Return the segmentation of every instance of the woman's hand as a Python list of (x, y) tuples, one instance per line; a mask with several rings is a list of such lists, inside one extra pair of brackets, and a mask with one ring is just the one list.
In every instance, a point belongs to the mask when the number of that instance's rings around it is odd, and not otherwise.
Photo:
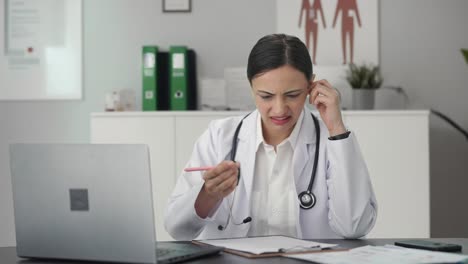
[(331, 85), (327, 80), (322, 79), (311, 83), (312, 88), (310, 92), (309, 102), (315, 106), (319, 112), (323, 121), (326, 125), (328, 129), (330, 136), (334, 136), (340, 134), (345, 133), (346, 129), (342, 120), (341, 112), (340, 107), (341, 99), (338, 91), (334, 88)]
[(223, 161), (214, 168), (205, 172), (203, 176), (205, 183), (203, 189), (209, 196), (215, 199), (220, 200), (230, 194), (234, 190), (237, 185), (238, 178), (239, 164), (232, 161)]
[(198, 215), (202, 218), (206, 218), (217, 203), (232, 192), (233, 192), (236, 187), (238, 182), (239, 164), (232, 161), (223, 161), (214, 168), (205, 172), (203, 176), (204, 184), (195, 202), (195, 208)]

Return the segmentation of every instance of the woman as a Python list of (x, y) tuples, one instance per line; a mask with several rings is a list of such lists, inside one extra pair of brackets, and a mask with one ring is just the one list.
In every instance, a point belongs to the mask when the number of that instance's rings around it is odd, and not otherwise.
[[(248, 60), (247, 73), (257, 109), (248, 115), (213, 121), (196, 143), (187, 167), (217, 165), (206, 171), (182, 173), (170, 198), (165, 218), (165, 228), (175, 239), (184, 240), (273, 235), (284, 235), (307, 239), (328, 238), (355, 238), (365, 236), (376, 222), (377, 204), (366, 166), (353, 133), (347, 130), (343, 123), (339, 105), (340, 101), (338, 92), (325, 80), (314, 81), (310, 56), (306, 47), (298, 38), (281, 34), (263, 36), (253, 47)], [(307, 95), (320, 114), (321, 122), (304, 107)]]

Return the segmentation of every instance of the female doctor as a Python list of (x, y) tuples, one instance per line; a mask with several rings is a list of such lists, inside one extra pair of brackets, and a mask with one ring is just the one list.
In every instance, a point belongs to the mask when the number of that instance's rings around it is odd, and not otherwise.
[[(306, 47), (298, 38), (281, 34), (263, 36), (255, 45), (248, 58), (247, 74), (257, 109), (250, 114), (213, 121), (197, 141), (187, 167), (215, 166), (205, 171), (185, 172), (181, 174), (169, 200), (165, 218), (165, 229), (177, 240), (205, 239), (273, 235), (283, 235), (307, 239), (330, 238), (357, 238), (366, 235), (376, 222), (377, 204), (367, 169), (354, 134), (346, 129), (341, 117), (339, 93), (325, 80), (314, 80), (310, 56)], [(310, 103), (314, 105), (320, 114), (321, 121), (304, 106), (308, 95)]]

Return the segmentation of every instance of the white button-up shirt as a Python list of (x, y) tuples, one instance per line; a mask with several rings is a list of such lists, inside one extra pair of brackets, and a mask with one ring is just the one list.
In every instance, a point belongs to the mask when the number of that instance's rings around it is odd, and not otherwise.
[(254, 236), (281, 235), (297, 237), (296, 225), (297, 221), (296, 217), (299, 207), (297, 195), (294, 182), (292, 160), (296, 144), (304, 113), (302, 112), (290, 136), (278, 145), (275, 152), (274, 146), (267, 144), (264, 140), (260, 115), (258, 115), (257, 122), (257, 127), (256, 144), (257, 148), (255, 166), (255, 172), (253, 181), (251, 215), (252, 221), (248, 236)]

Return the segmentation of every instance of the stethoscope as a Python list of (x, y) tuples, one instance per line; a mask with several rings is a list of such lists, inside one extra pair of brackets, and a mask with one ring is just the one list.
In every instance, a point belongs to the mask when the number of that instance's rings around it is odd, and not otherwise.
[[(317, 118), (311, 112), (312, 119), (313, 119), (316, 132), (316, 144), (314, 161), (313, 168), (310, 181), (307, 190), (301, 192), (298, 196), (300, 203), (300, 207), (303, 209), (310, 209), (315, 206), (316, 202), (316, 196), (312, 193), (312, 189), (316, 173), (318, 161), (320, 145), (320, 131), (319, 122)], [(252, 113), (250, 113), (245, 116), (241, 120), (236, 128), (233, 139), (232, 143), (232, 147), (230, 156), (230, 160), (235, 161), (237, 151), (238, 141), (238, 135), (242, 126), (244, 119)], [(231, 217), (232, 211), (232, 204), (230, 205), (230, 211), (227, 222), (224, 226), (220, 225), (218, 227), (219, 230), (223, 230), (229, 223)], [(239, 225), (247, 223), (253, 219), (249, 216), (240, 223), (234, 223), (235, 225)], [(238, 183), (240, 178), (240, 169), (239, 167), (238, 176)]]

